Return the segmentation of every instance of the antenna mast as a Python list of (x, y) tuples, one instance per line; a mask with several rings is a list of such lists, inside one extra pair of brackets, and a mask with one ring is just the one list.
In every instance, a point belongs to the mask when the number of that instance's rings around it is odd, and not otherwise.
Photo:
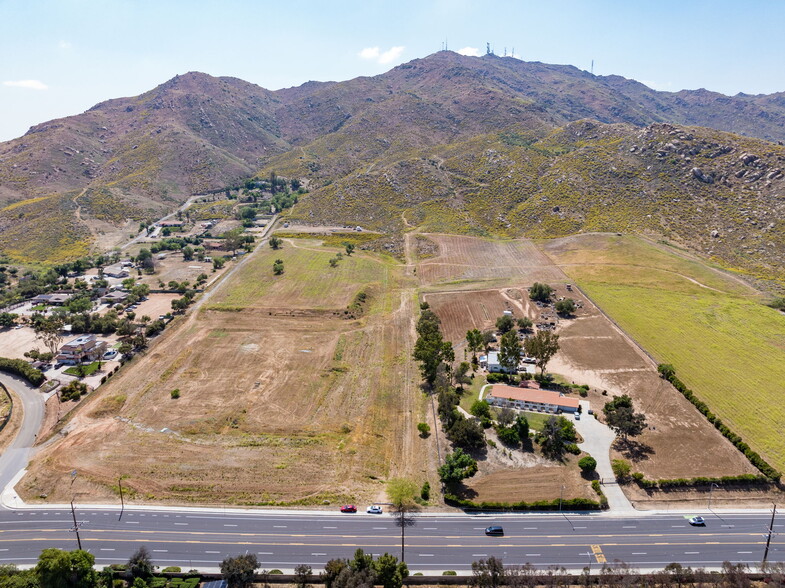
[(592, 58), (591, 65), (591, 74), (593, 75), (594, 64), (594, 60)]

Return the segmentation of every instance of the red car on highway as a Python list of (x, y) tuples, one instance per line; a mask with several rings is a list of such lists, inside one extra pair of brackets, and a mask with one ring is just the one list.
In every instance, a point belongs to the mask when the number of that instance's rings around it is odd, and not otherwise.
[(356, 513), (357, 509), (355, 505), (344, 505), (340, 507), (340, 511), (343, 513)]

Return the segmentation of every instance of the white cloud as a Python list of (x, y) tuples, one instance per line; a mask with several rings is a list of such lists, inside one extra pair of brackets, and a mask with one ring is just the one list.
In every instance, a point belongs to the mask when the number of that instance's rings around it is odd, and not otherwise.
[(469, 47), (467, 46), (457, 51), (458, 54), (466, 56), (480, 56), (480, 52), (479, 48)]
[(404, 46), (395, 46), (383, 52), (377, 47), (368, 47), (361, 50), (358, 55), (363, 59), (375, 61), (380, 64), (387, 64), (392, 62), (399, 58), (405, 48)]
[(72, 43), (68, 41), (61, 40), (58, 44), (59, 49), (64, 50), (68, 50), (72, 48)]
[(395, 46), (380, 55), (378, 61), (381, 64), (386, 64), (398, 59), (402, 53), (405, 47), (403, 46)]
[(13, 87), (17, 87), (38, 90), (47, 90), (48, 86), (38, 80), (20, 80), (18, 81), (4, 81), (2, 85)]
[(369, 60), (376, 59), (379, 57), (380, 52), (378, 47), (369, 47), (361, 50), (359, 54), (361, 58)]

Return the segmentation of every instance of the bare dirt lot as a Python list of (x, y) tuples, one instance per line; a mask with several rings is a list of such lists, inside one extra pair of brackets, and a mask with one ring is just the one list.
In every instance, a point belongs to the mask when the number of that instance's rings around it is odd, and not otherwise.
[[(415, 297), (402, 278), (400, 267), (386, 265), (363, 318), (353, 319), (303, 312), (295, 316), (273, 316), (268, 309), (279, 304), (284, 280), (310, 280), (322, 285), (326, 273), (342, 270), (326, 263), (335, 251), (319, 251), (325, 258), (317, 263), (312, 256), (284, 249), (287, 270), (270, 291), (248, 290), (244, 309), (231, 291), (263, 278), (253, 262), (241, 267), (247, 278), (228, 285), (232, 310), (200, 310), (168, 329), (148, 352), (127, 366), (96, 394), (88, 397), (66, 426), (67, 435), (41, 451), (18, 489), (29, 500), (46, 493), (48, 501), (65, 501), (70, 471), (80, 472), (73, 487), (79, 496), (100, 500), (115, 500), (115, 484), (120, 474), (136, 500), (189, 503), (320, 505), (380, 500), (387, 476), (405, 474), (436, 485), (434, 440), (420, 439), (414, 425), (424, 419), (424, 399), (418, 389), (418, 375), (410, 359)], [(324, 305), (323, 290), (313, 289), (310, 305)], [(363, 253), (357, 262), (388, 264)], [(346, 304), (346, 291), (340, 290), (331, 302)], [(311, 289), (299, 288), (300, 304), (306, 302)], [(177, 388), (180, 398), (170, 397)]]

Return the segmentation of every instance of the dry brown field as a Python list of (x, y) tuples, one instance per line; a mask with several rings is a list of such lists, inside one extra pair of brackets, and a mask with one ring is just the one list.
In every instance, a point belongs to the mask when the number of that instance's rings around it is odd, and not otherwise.
[(474, 328), (485, 330), (493, 328), (497, 319), (507, 310), (511, 310), (516, 318), (529, 315), (522, 311), (515, 302), (522, 301), (524, 297), (520, 289), (505, 289), (435, 292), (423, 293), (422, 298), (440, 318), (442, 323), (442, 330), (446, 339), (456, 343), (464, 339), (467, 331)]
[(536, 281), (564, 281), (564, 275), (533, 243), (527, 240), (495, 241), (479, 238), (438, 234), (426, 234), (427, 238), (437, 244), (439, 251), (438, 255), (419, 261), (417, 268), (417, 274), (423, 287), (439, 283), (498, 280), (504, 282), (521, 282), (530, 284)]
[[(335, 271), (352, 275), (350, 264), (330, 269), (327, 261), (336, 251), (319, 251), (320, 264), (288, 247), (274, 255), (286, 255), (287, 269), (274, 289), (245, 291), (247, 306), (240, 308), (231, 290), (265, 278), (252, 258), (233, 275), (248, 274), (215, 293), (234, 297), (232, 310), (200, 309), (165, 331), (153, 348), (125, 368), (97, 393), (85, 400), (66, 425), (67, 435), (41, 450), (18, 488), (27, 500), (46, 494), (48, 501), (65, 501), (71, 470), (79, 471), (73, 489), (82, 498), (113, 500), (118, 476), (137, 501), (199, 503), (321, 505), (381, 500), (385, 478), (403, 474), (436, 485), (433, 439), (419, 439), (415, 425), (424, 418), (424, 399), (417, 386), (419, 378), (411, 359), (415, 296), (400, 267), (367, 254), (357, 255), (358, 262), (383, 265), (375, 275), (381, 276), (364, 317), (352, 320), (321, 312), (302, 312), (294, 316), (272, 316), (264, 309), (285, 305), (283, 282), (309, 279), (320, 284)], [(313, 290), (310, 305), (346, 304), (346, 292), (340, 289), (331, 300), (322, 298), (324, 290)], [(307, 303), (310, 289), (299, 287), (299, 304)], [(179, 389), (181, 398), (171, 399), (173, 389)], [(355, 292), (366, 285), (357, 282)]]

